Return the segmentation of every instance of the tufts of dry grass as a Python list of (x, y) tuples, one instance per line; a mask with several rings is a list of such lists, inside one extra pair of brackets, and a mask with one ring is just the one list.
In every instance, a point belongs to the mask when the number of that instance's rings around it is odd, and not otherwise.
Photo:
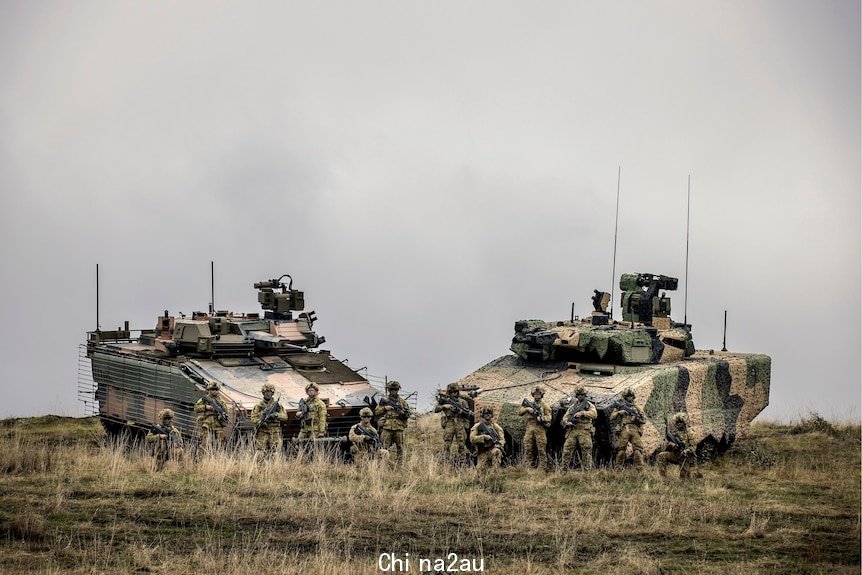
[[(847, 426), (834, 436), (817, 431), (797, 433), (787, 426), (753, 426), (751, 438), (740, 442), (725, 456), (703, 467), (703, 481), (664, 480), (651, 468), (643, 476), (633, 472), (545, 473), (520, 467), (503, 469), (495, 476), (480, 478), (474, 469), (451, 469), (438, 459), (439, 425), (433, 417), (423, 417), (410, 429), (407, 460), (397, 469), (380, 462), (361, 468), (303, 454), (259, 462), (250, 452), (221, 452), (170, 463), (160, 474), (153, 471), (152, 459), (144, 447), (95, 442), (84, 432), (79, 440), (58, 444), (37, 427), (0, 424), (6, 431), (0, 439), (0, 571), (4, 573), (239, 573), (382, 573), (377, 562), (382, 552), (409, 553), (415, 560), (410, 572), (418, 573), (418, 558), (446, 557), (448, 553), (482, 561), (486, 573), (642, 573), (697, 572), (715, 573), (848, 572), (859, 569), (860, 487), (859, 427)], [(752, 451), (769, 455), (769, 465), (750, 457)], [(75, 436), (73, 421), (65, 423), (66, 437)]]

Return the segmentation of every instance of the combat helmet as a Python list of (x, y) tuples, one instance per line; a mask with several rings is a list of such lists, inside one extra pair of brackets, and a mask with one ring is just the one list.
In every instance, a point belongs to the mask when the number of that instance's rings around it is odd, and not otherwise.
[(391, 390), (395, 389), (396, 390), (400, 390), (401, 386), (399, 382), (394, 380), (387, 383), (386, 388), (387, 390)]
[(460, 388), (458, 384), (453, 382), (453, 383), (448, 384), (446, 389), (447, 393), (450, 393), (455, 392), (460, 393)]
[(158, 414), (158, 418), (161, 422), (162, 421), (167, 418), (168, 419), (173, 419), (175, 416), (174, 411), (168, 408), (165, 409), (162, 409)]
[(578, 386), (575, 391), (575, 395), (576, 397), (580, 397), (582, 396), (586, 397), (587, 393), (585, 388), (582, 386)]
[(629, 398), (629, 397), (633, 399), (635, 398), (635, 394), (633, 390), (631, 388), (626, 388), (623, 392), (622, 394), (622, 398)]
[(688, 424), (688, 415), (684, 412), (678, 412), (672, 416), (672, 420), (673, 424), (677, 424), (681, 422), (686, 425)]
[(493, 408), (489, 407), (490, 406), (486, 406), (481, 408), (480, 412), (480, 416), (484, 417), (484, 416), (489, 414), (493, 416), (494, 412)]
[(215, 390), (217, 390), (216, 391), (220, 389), (219, 383), (213, 380), (212, 380), (210, 381), (209, 381), (206, 388), (208, 391)]
[(308, 392), (310, 388), (311, 389), (316, 389), (314, 390), (319, 391), (319, 387), (317, 383), (315, 382), (309, 382), (305, 387), (305, 391)]
[(359, 413), (360, 417), (373, 417), (373, 413), (371, 409), (368, 407), (363, 407), (360, 411)]
[(534, 395), (539, 395), (543, 397), (545, 394), (545, 390), (541, 386), (537, 386), (531, 391), (531, 395), (536, 396)]
[(261, 391), (262, 394), (270, 393), (274, 393), (275, 391), (275, 387), (272, 383), (267, 383), (262, 386)]

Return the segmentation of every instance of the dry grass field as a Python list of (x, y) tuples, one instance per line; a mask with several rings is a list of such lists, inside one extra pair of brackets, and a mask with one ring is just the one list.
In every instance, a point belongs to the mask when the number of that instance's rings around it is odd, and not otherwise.
[[(544, 574), (561, 573), (860, 573), (860, 426), (833, 425), (814, 415), (794, 425), (754, 424), (750, 438), (738, 442), (728, 453), (702, 466), (704, 479), (683, 483), (678, 478), (661, 479), (653, 466), (642, 477), (632, 471), (548, 474), (513, 466), (484, 481), (471, 468), (454, 472), (437, 463), (434, 452), (439, 441), (439, 425), (433, 416), (422, 416), (410, 430), (409, 458), (400, 470), (374, 466), (361, 470), (345, 464), (292, 458), (258, 464), (245, 452), (171, 464), (157, 474), (146, 451), (108, 444), (97, 420), (48, 417), (0, 421), (0, 573), (162, 573), (175, 575), (206, 573), (246, 574), (281, 573), (352, 574), (446, 572), (446, 568), (469, 567), (465, 572)], [(410, 563), (391, 564), (386, 553)]]

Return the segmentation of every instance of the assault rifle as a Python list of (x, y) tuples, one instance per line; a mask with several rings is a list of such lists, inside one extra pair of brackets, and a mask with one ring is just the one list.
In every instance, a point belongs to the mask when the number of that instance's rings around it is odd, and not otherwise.
[(387, 406), (391, 406), (397, 417), (405, 420), (409, 418), (409, 411), (403, 407), (400, 403), (397, 398), (393, 399), (387, 396), (385, 396), (379, 401), (379, 405)]
[(206, 405), (211, 406), (213, 410), (216, 414), (219, 421), (222, 425), (226, 425), (228, 423), (229, 417), (227, 413), (218, 401), (207, 393), (202, 398)]
[(492, 427), (488, 425), (484, 422), (479, 424), (478, 431), (482, 434), (490, 436), (492, 441), (493, 446), (499, 448), (502, 452), (505, 450), (502, 442), (496, 430)]
[(270, 419), (275, 416), (277, 419), (277, 414), (281, 409), (280, 402), (276, 400), (262, 412), (260, 421), (257, 425), (255, 429), (256, 431), (260, 429), (263, 425), (267, 424)]
[(461, 415), (468, 418), (473, 416), (473, 412), (467, 408), (462, 405), (457, 399), (451, 398), (445, 395), (440, 394), (437, 397), (438, 404), (443, 405), (450, 405), (458, 415)]
[(666, 428), (666, 438), (669, 442), (673, 444), (676, 451), (680, 454), (682, 454), (685, 448), (684, 444), (680, 438), (670, 432), (669, 425)]
[(566, 422), (575, 426), (576, 420), (575, 414), (581, 411), (587, 410), (589, 407), (589, 401), (585, 398), (583, 402), (571, 408), (571, 414)]
[(307, 403), (304, 398), (299, 400), (300, 423), (300, 427), (305, 427), (309, 414), (309, 407)]
[(545, 418), (542, 410), (540, 405), (536, 402), (531, 401), (525, 398), (522, 402), (522, 406), (533, 410), (533, 414), (536, 418), (537, 421), (547, 427), (549, 423)]
[(354, 426), (354, 431), (365, 438), (365, 443), (371, 442), (374, 449), (380, 449), (381, 445), (381, 441), (378, 433), (375, 429), (371, 428), (366, 428), (359, 424)]
[(168, 439), (164, 439), (158, 438), (162, 441), (166, 441), (169, 449), (173, 447), (174, 440), (174, 436), (171, 429), (159, 424), (153, 426), (151, 433), (158, 435), (166, 435)]
[(645, 420), (642, 414), (633, 406), (618, 400), (612, 403), (609, 407), (612, 410), (621, 410), (625, 411), (628, 415), (635, 419), (635, 423), (640, 424), (644, 424)]

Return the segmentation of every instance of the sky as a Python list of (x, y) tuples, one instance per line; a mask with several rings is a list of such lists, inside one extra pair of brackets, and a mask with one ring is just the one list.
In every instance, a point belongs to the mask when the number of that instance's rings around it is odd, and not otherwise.
[[(853, 1), (529, 2), (9, 2), (0, 3), (0, 307), (5, 326), (0, 332), (0, 417), (84, 413), (77, 396), (79, 346), (96, 324), (95, 267), (100, 264), (100, 327), (153, 328), (159, 314), (206, 310), (210, 299), (210, 262), (214, 260), (216, 308), (259, 312), (253, 282), (290, 274), (319, 319), (315, 326), (334, 355), (369, 373), (398, 380), (427, 404), (434, 390), (507, 353), (516, 319), (561, 319), (590, 313), (592, 289), (610, 291), (614, 272), (658, 273), (680, 278), (671, 316), (691, 322), (696, 347), (720, 349), (725, 309), (729, 351), (766, 353), (772, 357), (771, 403), (760, 417), (791, 422), (813, 411), (833, 420), (860, 421), (861, 316), (860, 209), (860, 3)], [(614, 257), (617, 187), (620, 198)]]

